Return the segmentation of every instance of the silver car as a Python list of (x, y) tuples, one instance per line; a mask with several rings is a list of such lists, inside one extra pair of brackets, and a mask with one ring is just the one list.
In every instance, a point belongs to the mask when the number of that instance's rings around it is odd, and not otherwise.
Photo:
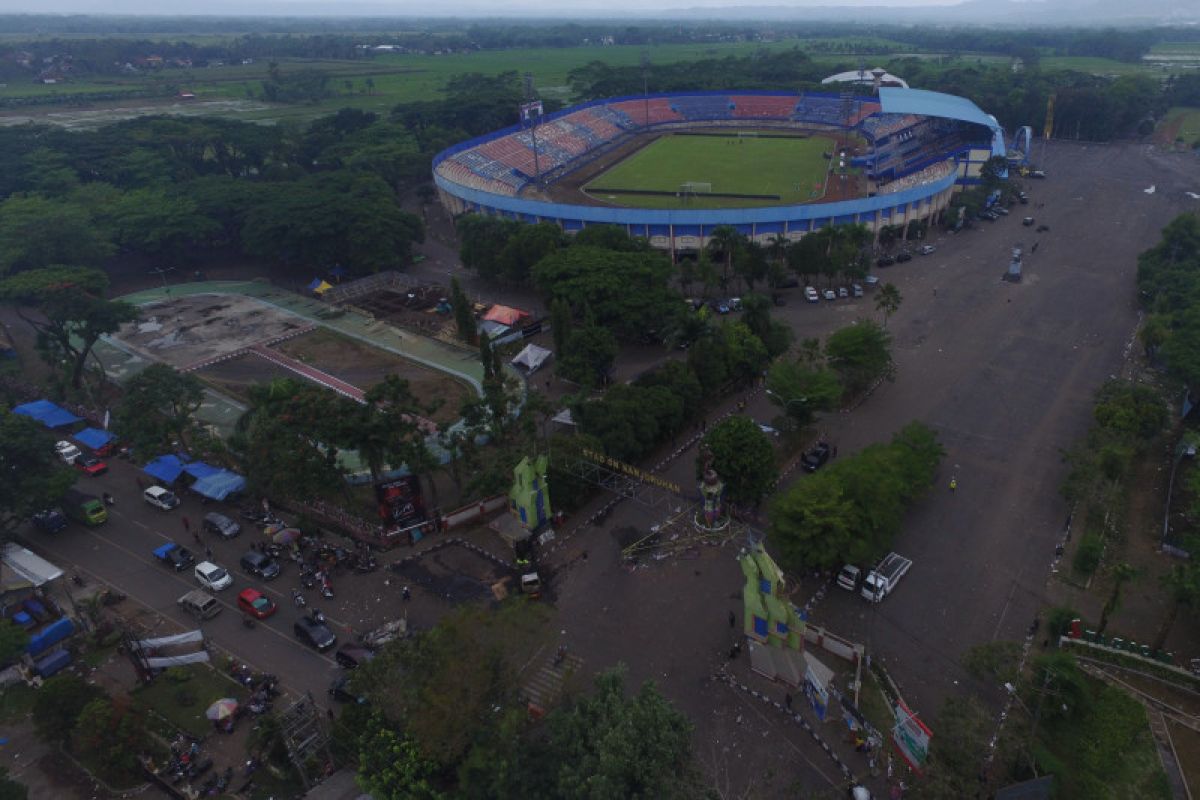
[(202, 525), (205, 530), (209, 532), (217, 535), (224, 539), (231, 539), (239, 535), (241, 529), (240, 524), (222, 513), (210, 512), (204, 516)]

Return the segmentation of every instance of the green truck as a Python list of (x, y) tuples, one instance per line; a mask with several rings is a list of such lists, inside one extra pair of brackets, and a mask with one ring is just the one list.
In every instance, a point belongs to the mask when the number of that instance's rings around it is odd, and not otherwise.
[(87, 526), (92, 527), (99, 526), (108, 520), (107, 510), (100, 499), (92, 495), (73, 489), (69, 489), (63, 499), (63, 508), (69, 517)]

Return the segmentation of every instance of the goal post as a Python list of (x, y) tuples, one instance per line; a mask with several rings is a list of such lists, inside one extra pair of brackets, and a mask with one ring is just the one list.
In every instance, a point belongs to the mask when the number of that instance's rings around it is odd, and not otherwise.
[(685, 205), (697, 194), (712, 194), (711, 182), (686, 181), (680, 184), (679, 191), (679, 196)]

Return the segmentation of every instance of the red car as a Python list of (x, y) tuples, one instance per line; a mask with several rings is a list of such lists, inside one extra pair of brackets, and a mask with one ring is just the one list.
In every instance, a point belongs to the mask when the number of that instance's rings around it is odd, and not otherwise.
[(270, 599), (254, 588), (248, 588), (240, 592), (237, 599), (237, 603), (239, 610), (258, 619), (265, 619), (277, 612), (277, 605)]
[(92, 455), (84, 453), (77, 457), (74, 462), (74, 466), (81, 471), (91, 476), (97, 476), (108, 471), (107, 463)]

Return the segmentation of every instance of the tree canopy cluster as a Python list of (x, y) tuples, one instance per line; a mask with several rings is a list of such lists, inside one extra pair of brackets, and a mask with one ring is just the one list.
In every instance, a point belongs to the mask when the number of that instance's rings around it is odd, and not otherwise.
[(408, 264), (412, 243), (424, 239), (420, 220), (400, 208), (397, 194), (428, 180), (428, 159), (416, 138), (403, 126), (354, 110), (314, 122), (306, 131), (212, 118), (143, 117), (90, 131), (67, 131), (57, 127), (25, 126), (0, 129), (0, 269), (2, 274), (59, 265), (101, 267), (114, 255), (141, 258), (150, 266), (193, 268), (215, 254), (231, 250), (295, 270), (300, 278), (339, 262), (351, 272), (366, 273)]
[(432, 629), (393, 643), (352, 675), (351, 687), (368, 702), (348, 708), (340, 723), (358, 757), (360, 786), (382, 800), (431, 800), (435, 798), (535, 798), (574, 797), (601, 800), (634, 797), (682, 798), (699, 796), (690, 743), (691, 724), (650, 683), (627, 695), (621, 669), (600, 674), (590, 692), (573, 696), (535, 722), (518, 696), (516, 671), (536, 644), (539, 624), (528, 604), (512, 603), (496, 611), (472, 609), (453, 612)]
[(909, 505), (932, 485), (944, 452), (933, 430), (919, 422), (911, 422), (895, 434), (888, 444), (874, 444), (851, 456), (839, 458), (821, 470), (798, 481), (775, 500), (770, 510), (769, 536), (786, 569), (835, 568), (843, 563), (869, 564), (887, 552)]
[(1140, 302), (1149, 315), (1139, 335), (1147, 354), (1161, 359), (1171, 377), (1190, 388), (1200, 387), (1200, 216), (1189, 213), (1179, 216), (1164, 228), (1159, 243), (1139, 256), (1137, 282)]

